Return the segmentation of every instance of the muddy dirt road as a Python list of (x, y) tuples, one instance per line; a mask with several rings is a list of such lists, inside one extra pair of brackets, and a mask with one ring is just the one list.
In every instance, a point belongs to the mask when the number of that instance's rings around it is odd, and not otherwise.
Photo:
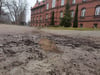
[[(77, 38), (76, 36), (63, 35), (49, 34), (46, 32), (40, 31), (33, 28), (20, 26), (2, 25), (0, 27), (0, 75), (100, 75), (100, 41), (96, 38), (99, 38), (99, 36), (95, 38), (94, 36), (92, 39), (92, 36), (87, 38), (86, 36)], [(48, 40), (53, 41), (53, 45), (54, 43), (56, 47), (60, 52), (59, 53), (51, 51), (46, 51), (42, 48), (40, 43), (39, 42), (39, 41), (44, 38)], [(50, 46), (47, 41), (46, 43), (46, 47)], [(51, 46), (52, 50), (54, 50), (56, 49), (53, 49)]]

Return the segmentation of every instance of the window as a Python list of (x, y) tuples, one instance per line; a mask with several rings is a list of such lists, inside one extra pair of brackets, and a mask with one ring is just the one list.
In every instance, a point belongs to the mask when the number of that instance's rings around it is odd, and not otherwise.
[(88, 0), (83, 0), (81, 1), (86, 2)]
[(36, 21), (38, 22), (38, 15)]
[(33, 17), (33, 22), (35, 19), (35, 17)]
[(74, 15), (74, 11), (71, 11), (71, 16), (73, 19)]
[(96, 24), (94, 24), (94, 28), (97, 28), (98, 25)]
[(40, 13), (40, 9), (38, 9), (38, 13)]
[(39, 9), (37, 9), (37, 13), (39, 13)]
[(34, 17), (33, 16), (32, 21), (34, 21)]
[(42, 21), (42, 17), (40, 17), (41, 22)]
[(100, 6), (96, 7), (95, 15), (98, 16), (100, 16)]
[(52, 8), (54, 8), (56, 3), (56, 0), (52, 0)]
[(40, 23), (42, 20), (42, 16), (40, 16)]
[(76, 2), (76, 0), (72, 0), (72, 4), (75, 4)]
[(48, 18), (48, 13), (46, 16), (46, 21)]
[(49, 4), (48, 2), (46, 7), (48, 8), (46, 8), (48, 11), (49, 7)]
[(65, 5), (64, 4), (64, 0), (61, 0), (61, 6)]
[(43, 0), (43, 2), (44, 4), (45, 0)]
[(60, 12), (60, 18), (63, 18), (63, 12)]
[(41, 7), (40, 12), (42, 12), (42, 8)]
[(37, 22), (38, 20), (38, 15), (37, 17)]
[(80, 24), (80, 28), (83, 28), (83, 24)]
[(86, 9), (84, 7), (81, 12), (81, 17), (85, 17)]

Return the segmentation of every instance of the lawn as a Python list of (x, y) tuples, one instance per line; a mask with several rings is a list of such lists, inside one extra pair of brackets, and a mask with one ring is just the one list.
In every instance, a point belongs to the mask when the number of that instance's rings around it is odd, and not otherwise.
[(100, 31), (100, 28), (78, 28), (66, 27), (47, 27), (47, 29), (56, 30), (74, 30), (87, 31), (91, 31), (95, 30)]

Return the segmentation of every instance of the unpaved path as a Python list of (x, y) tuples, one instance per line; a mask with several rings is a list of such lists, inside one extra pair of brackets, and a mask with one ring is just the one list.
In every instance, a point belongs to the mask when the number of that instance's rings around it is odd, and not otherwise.
[[(58, 31), (60, 34), (58, 35), (57, 35), (46, 33), (50, 31), (48, 31), (44, 32), (40, 30), (36, 30), (35, 28), (19, 26), (7, 25), (1, 25), (0, 28), (0, 75), (100, 75), (100, 42), (96, 41), (95, 41), (97, 37), (99, 38), (98, 34), (100, 34), (97, 31), (97, 36), (91, 36), (91, 37), (95, 37), (91, 40), (89, 37), (87, 40), (87, 34), (91, 34), (92, 35), (92, 32), (88, 33), (84, 33), (85, 36), (80, 37), (76, 37), (77, 33), (78, 35), (77, 31), (71, 31), (64, 31), (65, 33), (67, 32), (67, 33), (66, 35), (61, 35), (61, 33), (62, 32)], [(61, 53), (52, 52), (48, 51), (45, 52), (44, 50), (39, 43), (40, 40), (44, 38), (47, 39), (54, 42), (54, 43), (57, 47)], [(57, 32), (56, 30), (55, 34), (59, 34)], [(68, 32), (69, 32), (71, 33), (68, 35)], [(70, 35), (71, 34), (73, 36), (70, 36)], [(79, 32), (82, 33), (84, 32)], [(81, 36), (82, 34), (80, 35)]]
[(74, 37), (98, 37), (99, 39), (100, 35), (100, 31), (85, 31), (71, 30), (55, 30), (45, 29), (41, 29), (41, 30), (46, 32), (60, 35), (64, 35)]
[[(55, 34), (60, 35), (64, 35), (74, 37), (86, 37), (84, 36), (89, 37), (98, 37), (99, 39), (100, 35), (100, 31), (82, 31), (68, 30), (55, 30), (45, 29), (41, 29), (41, 31), (45, 31), (46, 32)], [(4, 34), (15, 33), (13, 34), (20, 33), (28, 33), (29, 31), (29, 33), (33, 31), (36, 31), (40, 30), (33, 27), (29, 27), (25, 26), (27, 27), (23, 26), (11, 25), (0, 24), (0, 34)]]
[(13, 34), (26, 33), (30, 33), (34, 30), (36, 30), (34, 28), (26, 26), (22, 26), (14, 25), (10, 25), (0, 24), (0, 34)]

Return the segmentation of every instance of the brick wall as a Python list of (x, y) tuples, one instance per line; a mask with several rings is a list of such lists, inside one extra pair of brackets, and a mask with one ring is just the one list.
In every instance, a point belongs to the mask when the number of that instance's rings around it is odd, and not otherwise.
[[(60, 21), (60, 12), (64, 12), (65, 8), (65, 5), (63, 6), (61, 6), (61, 0), (56, 0), (56, 7), (54, 8), (52, 8), (52, 0), (45, 0), (45, 2), (41, 1), (43, 2), (37, 3), (36, 4), (32, 9), (32, 13), (31, 17), (32, 21), (31, 20), (31, 25), (37, 26), (41, 26), (50, 25), (51, 17), (52, 12), (54, 11), (55, 15), (54, 18), (55, 16), (55, 25), (59, 25)], [(70, 0), (70, 6), (71, 6), (70, 10), (73, 10), (75, 13), (76, 8), (76, 4), (79, 4), (79, 10), (78, 14), (79, 26), (78, 24), (79, 28), (82, 24), (83, 27), (89, 27), (91, 28), (95, 25), (93, 24), (97, 24), (97, 27), (100, 27), (100, 16), (95, 16), (95, 10), (97, 5), (100, 5), (100, 0), (88, 0), (85, 2), (84, 2), (81, 0), (76, 0), (76, 3), (74, 4), (72, 4), (72, 0)], [(86, 10), (85, 17), (81, 17), (81, 12), (84, 7)], [(47, 11), (46, 6), (47, 2), (49, 4), (49, 8)], [(66, 3), (67, 0), (65, 0), (64, 4), (67, 4)], [(46, 19), (46, 15), (48, 15), (48, 19)], [(42, 20), (40, 20), (40, 15), (42, 18)], [(38, 16), (38, 20), (36, 20), (37, 18)]]

